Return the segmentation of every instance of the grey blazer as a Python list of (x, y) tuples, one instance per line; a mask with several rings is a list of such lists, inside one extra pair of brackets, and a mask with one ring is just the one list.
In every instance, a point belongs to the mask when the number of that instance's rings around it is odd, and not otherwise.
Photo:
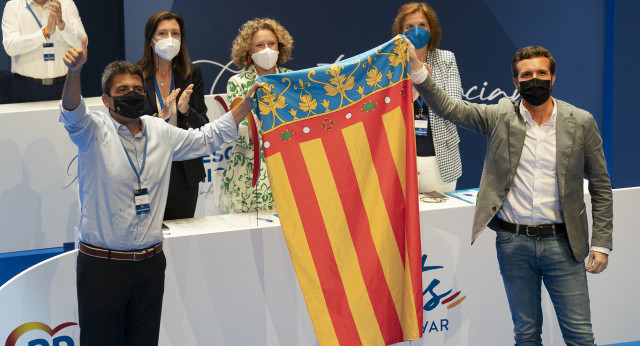
[[(613, 207), (612, 192), (600, 135), (594, 118), (587, 112), (557, 99), (556, 139), (557, 180), (559, 187), (559, 195), (569, 240), (575, 260), (581, 263), (589, 253), (588, 226), (584, 200), (583, 178), (585, 174), (589, 181), (588, 188), (591, 196), (593, 227), (591, 245), (612, 249), (612, 231)], [(430, 76), (423, 83), (415, 86), (429, 107), (438, 115), (464, 127), (480, 132), (488, 137), (488, 143), (478, 195), (472, 231), (472, 243), (487, 226), (494, 230), (498, 229), (496, 214), (501, 208), (510, 190), (518, 166), (524, 143), (526, 127), (525, 121), (519, 112), (520, 101), (514, 101), (508, 98), (501, 99), (497, 105), (476, 104), (449, 98)]]

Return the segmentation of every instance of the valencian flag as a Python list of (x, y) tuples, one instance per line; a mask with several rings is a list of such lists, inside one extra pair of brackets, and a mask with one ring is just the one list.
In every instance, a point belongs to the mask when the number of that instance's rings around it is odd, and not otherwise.
[(266, 85), (255, 94), (254, 107), (259, 119), (268, 174), (276, 206), (290, 253), (317, 337), (321, 345), (386, 345), (420, 338), (422, 334), (422, 301), (421, 254), (412, 95), (407, 46), (403, 38), (399, 36), (368, 52), (332, 65), (287, 73), (262, 76), (256, 80)]

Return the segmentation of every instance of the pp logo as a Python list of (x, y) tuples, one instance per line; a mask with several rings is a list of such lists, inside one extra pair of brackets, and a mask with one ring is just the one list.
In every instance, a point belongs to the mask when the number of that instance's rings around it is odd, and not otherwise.
[(70, 326), (77, 325), (77, 323), (71, 322), (63, 323), (52, 329), (46, 324), (39, 322), (29, 322), (19, 326), (10, 333), (5, 343), (5, 346), (15, 346), (19, 338), (27, 332), (41, 330), (53, 337), (51, 345), (46, 339), (39, 338), (28, 341), (27, 346), (74, 346), (74, 341), (70, 336), (66, 335), (54, 336), (60, 331)]

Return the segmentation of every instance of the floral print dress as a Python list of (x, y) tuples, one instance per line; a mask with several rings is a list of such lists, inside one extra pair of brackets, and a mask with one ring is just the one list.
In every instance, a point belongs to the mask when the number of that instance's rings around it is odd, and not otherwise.
[[(268, 178), (263, 149), (260, 142), (260, 154), (261, 160), (259, 177), (255, 187), (251, 186), (254, 165), (253, 142), (249, 137), (249, 128), (248, 123), (245, 118), (239, 125), (239, 137), (229, 157), (227, 165), (223, 173), (222, 184), (218, 198), (218, 214), (243, 213), (254, 211), (273, 211), (275, 207)], [(235, 98), (243, 98), (249, 88), (259, 76), (253, 64), (231, 77), (227, 84), (227, 101), (229, 106)], [(290, 72), (290, 69), (276, 67), (276, 73)]]

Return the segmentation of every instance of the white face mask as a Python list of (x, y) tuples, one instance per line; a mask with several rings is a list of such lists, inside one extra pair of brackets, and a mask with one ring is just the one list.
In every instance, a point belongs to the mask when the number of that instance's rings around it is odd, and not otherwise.
[(277, 50), (273, 50), (268, 47), (264, 49), (251, 55), (252, 60), (260, 67), (265, 70), (269, 70), (275, 66), (278, 59), (279, 51)]
[(179, 53), (181, 44), (179, 40), (172, 38), (165, 38), (167, 39), (162, 39), (156, 42), (152, 40), (155, 44), (154, 50), (157, 55), (161, 58), (169, 61), (173, 59)]

